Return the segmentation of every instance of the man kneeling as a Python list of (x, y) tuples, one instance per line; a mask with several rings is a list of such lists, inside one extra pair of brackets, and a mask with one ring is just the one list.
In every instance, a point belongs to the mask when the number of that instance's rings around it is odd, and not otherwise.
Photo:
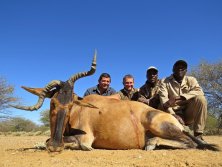
[(173, 74), (170, 76), (162, 80), (160, 86), (160, 91), (159, 93), (160, 97), (160, 101), (164, 111), (169, 112), (177, 118), (181, 124), (189, 125), (193, 124), (194, 136), (202, 140), (203, 140), (202, 135), (205, 127), (207, 115), (207, 102), (204, 96), (204, 94), (196, 79), (196, 78), (190, 76), (186, 76), (187, 70), (187, 65), (186, 61), (182, 60), (178, 60), (173, 67)]

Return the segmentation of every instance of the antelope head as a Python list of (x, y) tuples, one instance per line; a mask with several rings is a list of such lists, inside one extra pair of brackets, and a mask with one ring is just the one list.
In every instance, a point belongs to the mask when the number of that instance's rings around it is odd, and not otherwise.
[(26, 90), (38, 96), (39, 96), (38, 102), (34, 105), (32, 106), (28, 106), (12, 105), (12, 107), (14, 107), (18, 109), (26, 110), (30, 111), (37, 110), (41, 107), (43, 103), (45, 98), (51, 98), (50, 105), (50, 124), (51, 136), (49, 140), (47, 142), (47, 149), (52, 152), (58, 152), (63, 150), (64, 146), (63, 138), (63, 134), (69, 118), (70, 111), (73, 105), (75, 100), (77, 100), (76, 96), (73, 91), (75, 81), (83, 77), (89, 76), (95, 73), (96, 69), (96, 50), (94, 56), (92, 63), (91, 68), (90, 70), (86, 72), (82, 72), (75, 74), (68, 79), (68, 80), (64, 82), (59, 80), (54, 80), (50, 82), (43, 88), (36, 88), (22, 87)]

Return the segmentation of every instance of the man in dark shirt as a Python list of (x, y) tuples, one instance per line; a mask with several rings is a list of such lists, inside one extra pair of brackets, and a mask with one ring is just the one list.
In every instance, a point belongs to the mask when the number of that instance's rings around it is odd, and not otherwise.
[(111, 86), (110, 88), (111, 79), (110, 75), (107, 73), (102, 73), (99, 78), (98, 83), (98, 85), (90, 88), (86, 90), (86, 93), (85, 91), (84, 96), (86, 96), (92, 94), (96, 94), (104, 96), (108, 96), (116, 93), (116, 92)]
[(120, 90), (117, 94), (119, 95), (119, 99), (124, 100), (132, 100), (137, 101), (138, 97), (138, 89), (134, 88), (134, 77), (132, 75), (128, 74), (129, 75), (125, 75), (123, 78), (123, 82), (124, 88)]
[(158, 69), (156, 67), (152, 66), (150, 66), (147, 70), (146, 74), (147, 80), (144, 85), (140, 88), (139, 93), (139, 97), (138, 101), (141, 102), (142, 102), (154, 108), (158, 108), (160, 104), (159, 95), (158, 96), (159, 90), (159, 86), (158, 73)]

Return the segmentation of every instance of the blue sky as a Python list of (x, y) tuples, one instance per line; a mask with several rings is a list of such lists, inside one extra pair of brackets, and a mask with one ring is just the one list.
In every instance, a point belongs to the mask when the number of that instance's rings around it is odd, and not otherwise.
[[(222, 59), (222, 0), (104, 0), (69, 0), (63, 1), (31, 0), (0, 0), (0, 58), (1, 62), (0, 75), (5, 77), (9, 83), (15, 86), (15, 96), (20, 97), (23, 105), (34, 105), (37, 101), (37, 97), (27, 92), (19, 87), (23, 85), (33, 87), (43, 87), (50, 81), (56, 79), (65, 81), (72, 75), (78, 72), (87, 71), (90, 67), (95, 48), (98, 52), (97, 63), (97, 70), (95, 75), (76, 81), (74, 90), (79, 96), (83, 95), (86, 89), (97, 84), (98, 77), (103, 72), (107, 72), (111, 74), (112, 78), (111, 86), (118, 91), (122, 88), (122, 77), (126, 74), (132, 74), (135, 78), (135, 87), (139, 87), (144, 84), (146, 79), (145, 74), (147, 68), (152, 65), (159, 69), (159, 77), (162, 78), (171, 74), (173, 63), (179, 59), (185, 59), (188, 63), (189, 67), (194, 67), (202, 60), (206, 60), (209, 62), (215, 62)], [(49, 108), (49, 100), (46, 100), (42, 108), (37, 111), (30, 112), (15, 109), (11, 109), (14, 116), (22, 116), (39, 124), (40, 112), (41, 111)]]

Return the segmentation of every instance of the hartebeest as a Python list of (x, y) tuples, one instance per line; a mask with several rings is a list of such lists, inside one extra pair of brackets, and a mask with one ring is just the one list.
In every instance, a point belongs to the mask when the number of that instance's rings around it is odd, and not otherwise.
[[(179, 148), (203, 148), (214, 150), (218, 150), (217, 146), (210, 144), (204, 143), (185, 131), (183, 126), (179, 123), (175, 117), (167, 113), (150, 107), (142, 103), (133, 101), (119, 100), (97, 95), (91, 95), (81, 98), (73, 93), (74, 83), (77, 79), (91, 75), (95, 72), (96, 68), (96, 52), (95, 54), (90, 71), (78, 73), (65, 82), (56, 80), (52, 81), (43, 88), (33, 88), (23, 87), (23, 88), (39, 97), (38, 104), (29, 107), (25, 106), (14, 106), (14, 107), (25, 110), (36, 110), (40, 108), (43, 102), (46, 97), (51, 98), (50, 109), (50, 124), (51, 136), (46, 145), (48, 150), (52, 152), (64, 150), (64, 140), (68, 139), (75, 143), (78, 149), (89, 150), (93, 148), (114, 149), (145, 149), (147, 150), (154, 149), (156, 145), (164, 145)], [(149, 131), (154, 137), (149, 139), (146, 135)]]

